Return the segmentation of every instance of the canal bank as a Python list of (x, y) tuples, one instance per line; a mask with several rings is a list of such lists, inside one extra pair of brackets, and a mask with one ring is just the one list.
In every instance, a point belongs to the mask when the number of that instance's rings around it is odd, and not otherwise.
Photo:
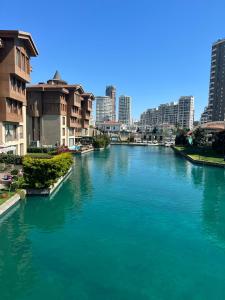
[(21, 199), (21, 195), (19, 193), (15, 193), (15, 194), (3, 203), (0, 206), (0, 218), (7, 213), (17, 204), (18, 204)]
[[(194, 154), (184, 153), (186, 152), (181, 149), (183, 147), (172, 146), (172, 148), (176, 154), (177, 154), (183, 157), (192, 163), (197, 165), (218, 167), (221, 168), (225, 168), (225, 163), (224, 158), (219, 159), (223, 162), (220, 162), (210, 161), (210, 157), (204, 156), (201, 154)], [(211, 160), (215, 159), (216, 158), (212, 157)]]

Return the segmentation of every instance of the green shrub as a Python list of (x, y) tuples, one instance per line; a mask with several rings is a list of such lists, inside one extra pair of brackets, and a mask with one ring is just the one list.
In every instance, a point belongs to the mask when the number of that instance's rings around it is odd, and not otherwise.
[(98, 135), (100, 136), (95, 137), (93, 141), (93, 144), (94, 148), (106, 148), (110, 143), (110, 138), (106, 135)]
[(28, 147), (27, 152), (30, 153), (48, 153), (52, 151), (53, 149), (54, 151), (54, 148), (46, 147)]
[(11, 164), (19, 165), (22, 164), (22, 157), (18, 155), (10, 154), (1, 153), (0, 156), (0, 163)]
[(18, 169), (14, 169), (11, 171), (11, 175), (18, 175), (19, 171)]
[(183, 129), (178, 129), (176, 135), (175, 141), (175, 145), (186, 145), (188, 144), (187, 131)]
[(20, 195), (20, 199), (23, 199), (21, 200), (25, 199), (26, 195), (24, 190), (22, 189), (18, 189), (16, 192)]
[(4, 163), (0, 163), (0, 171), (5, 171), (6, 167), (6, 164)]
[(51, 158), (51, 155), (48, 153), (29, 153), (25, 156), (29, 156), (33, 158)]
[(23, 164), (24, 178), (26, 186), (30, 188), (47, 188), (53, 185), (60, 177), (65, 175), (71, 166), (73, 162), (72, 155), (69, 153), (63, 153), (53, 157), (49, 159), (33, 158), (26, 155), (23, 160)]

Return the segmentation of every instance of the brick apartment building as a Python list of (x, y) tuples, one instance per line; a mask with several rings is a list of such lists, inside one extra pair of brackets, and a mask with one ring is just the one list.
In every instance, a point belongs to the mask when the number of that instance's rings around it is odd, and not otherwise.
[(92, 102), (95, 96), (91, 93), (85, 93), (81, 85), (75, 84), (69, 85), (66, 81), (62, 80), (58, 70), (52, 79), (48, 80), (47, 83), (40, 83), (36, 85), (31, 85), (27, 87), (27, 139), (28, 145), (45, 146), (53, 146), (58, 145), (73, 146), (78, 139), (83, 136), (89, 136), (89, 122), (91, 117), (92, 107)]
[(31, 70), (30, 61), (30, 57), (39, 55), (37, 49), (30, 34), (25, 32), (14, 30), (0, 30), (0, 153), (13, 153), (23, 155), (26, 153), (27, 146), (26, 141), (26, 85), (30, 80), (30, 74)]

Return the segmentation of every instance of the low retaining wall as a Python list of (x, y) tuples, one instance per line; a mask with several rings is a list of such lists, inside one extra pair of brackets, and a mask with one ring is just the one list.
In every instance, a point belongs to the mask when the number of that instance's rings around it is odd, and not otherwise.
[(201, 160), (197, 160), (192, 158), (188, 155), (182, 151), (179, 150), (172, 146), (171, 148), (175, 151), (174, 152), (180, 155), (192, 163), (197, 165), (201, 165), (212, 166), (216, 167), (225, 168), (225, 164), (223, 164), (212, 162), (208, 162)]
[(32, 196), (47, 196), (52, 194), (60, 185), (70, 174), (72, 169), (72, 166), (64, 176), (59, 178), (58, 180), (52, 187), (43, 189), (27, 189), (27, 195)]
[(92, 149), (90, 149), (84, 150), (78, 153), (80, 155), (94, 151), (93, 147)]
[(0, 216), (2, 216), (7, 212), (19, 202), (21, 198), (19, 194), (16, 194), (14, 195), (9, 199), (4, 202), (4, 203), (0, 205)]
[(116, 142), (112, 142), (111, 145), (119, 145), (134, 146), (148, 146), (148, 144), (146, 143), (129, 143), (123, 142), (125, 143)]

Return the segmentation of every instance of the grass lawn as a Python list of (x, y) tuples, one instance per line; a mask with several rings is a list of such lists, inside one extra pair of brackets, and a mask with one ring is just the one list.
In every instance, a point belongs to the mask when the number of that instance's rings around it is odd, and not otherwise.
[(215, 152), (213, 149), (204, 149), (192, 147), (179, 146), (175, 146), (175, 148), (179, 151), (181, 151), (187, 155), (191, 158), (195, 160), (203, 161), (204, 162), (208, 162), (217, 163), (225, 165), (224, 156)]
[[(10, 192), (3, 190), (1, 190), (0, 193), (0, 206), (2, 204), (15, 194), (15, 192)], [(2, 194), (6, 194), (8, 196), (6, 198), (2, 198), (2, 196), (1, 198)]]

